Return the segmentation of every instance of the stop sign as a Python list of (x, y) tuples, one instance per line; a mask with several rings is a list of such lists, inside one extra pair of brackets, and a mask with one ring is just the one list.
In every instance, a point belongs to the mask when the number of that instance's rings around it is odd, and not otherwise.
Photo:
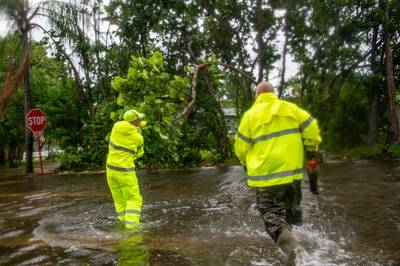
[(40, 135), (45, 127), (47, 123), (47, 120), (45, 115), (43, 111), (39, 109), (31, 109), (28, 113), (26, 119), (27, 127), (36, 135)]

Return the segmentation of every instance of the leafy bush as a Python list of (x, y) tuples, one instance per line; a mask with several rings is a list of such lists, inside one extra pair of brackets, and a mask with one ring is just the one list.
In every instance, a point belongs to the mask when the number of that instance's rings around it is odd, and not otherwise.
[(110, 114), (110, 118), (114, 121), (122, 120), (124, 112), (133, 108), (145, 114), (145, 119), (148, 125), (142, 129), (145, 141), (145, 153), (143, 159), (148, 168), (170, 168), (182, 166), (182, 156), (186, 155), (182, 155), (181, 144), (182, 131), (180, 126), (176, 125), (174, 122), (176, 116), (183, 107), (187, 100), (185, 93), (189, 91), (191, 86), (189, 78), (170, 74), (165, 71), (163, 55), (157, 51), (148, 58), (131, 56), (131, 66), (128, 70), (126, 75), (122, 77), (118, 76), (114, 78), (111, 84), (113, 89), (118, 93), (116, 104), (121, 108)]
[(400, 145), (398, 145), (392, 144), (394, 145), (390, 145), (388, 149), (388, 151), (390, 154), (392, 156), (396, 158), (400, 158)]
[(368, 159), (375, 158), (380, 156), (382, 152), (382, 145), (376, 145), (372, 147), (362, 146), (350, 148), (345, 150), (344, 153), (345, 156), (351, 158), (357, 158)]
[(82, 155), (78, 150), (71, 148), (69, 148), (63, 153), (57, 156), (60, 162), (60, 169), (63, 170), (78, 170), (83, 169), (88, 166), (87, 161), (86, 163)]

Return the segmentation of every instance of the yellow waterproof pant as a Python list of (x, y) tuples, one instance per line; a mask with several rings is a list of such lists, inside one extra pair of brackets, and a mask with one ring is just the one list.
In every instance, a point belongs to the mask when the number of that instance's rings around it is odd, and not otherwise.
[(142, 201), (142, 197), (140, 193), (137, 177), (135, 172), (125, 172), (114, 170), (107, 168), (107, 180), (114, 202), (116, 212), (119, 220), (125, 223), (125, 228), (135, 228), (140, 222)]

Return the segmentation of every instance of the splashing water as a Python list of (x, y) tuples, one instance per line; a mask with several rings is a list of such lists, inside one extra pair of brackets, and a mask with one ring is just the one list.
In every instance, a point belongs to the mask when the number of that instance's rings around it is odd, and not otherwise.
[[(36, 184), (38, 180), (21, 178), (15, 180), (0, 178), (0, 264), (98, 264), (141, 263), (155, 265), (282, 265), (283, 254), (265, 232), (263, 223), (256, 208), (254, 188), (247, 188), (242, 167), (229, 167), (142, 173), (138, 174), (144, 200), (143, 211), (143, 229), (134, 233), (125, 231), (116, 223), (111, 197), (106, 184), (104, 174), (45, 176), (41, 187)], [(321, 169), (321, 195), (316, 197), (309, 193), (307, 179), (303, 183), (303, 225), (293, 227), (293, 232), (300, 244), (297, 254), (296, 263), (303, 266), (320, 265), (326, 266), (337, 265), (396, 265), (400, 260), (400, 204), (400, 174), (395, 163), (374, 161), (328, 162)]]

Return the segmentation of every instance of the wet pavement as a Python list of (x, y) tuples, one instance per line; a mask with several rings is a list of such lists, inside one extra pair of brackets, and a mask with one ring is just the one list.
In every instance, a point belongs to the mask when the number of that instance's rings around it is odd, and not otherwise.
[[(0, 173), (0, 265), (204, 265), (282, 265), (283, 255), (265, 232), (255, 205), (255, 190), (246, 186), (242, 167), (236, 167), (146, 172), (138, 172), (144, 202), (143, 209), (143, 226), (141, 230), (132, 232), (124, 231), (116, 221), (111, 196), (107, 186), (104, 173), (66, 174), (48, 174), (44, 176), (24, 177)], [(294, 234), (299, 240), (302, 248), (297, 259), (297, 265), (400, 265), (400, 161), (342, 161), (328, 160), (321, 167), (321, 195), (315, 196), (309, 192), (306, 177), (303, 183), (303, 216), (304, 224), (293, 228)]]

